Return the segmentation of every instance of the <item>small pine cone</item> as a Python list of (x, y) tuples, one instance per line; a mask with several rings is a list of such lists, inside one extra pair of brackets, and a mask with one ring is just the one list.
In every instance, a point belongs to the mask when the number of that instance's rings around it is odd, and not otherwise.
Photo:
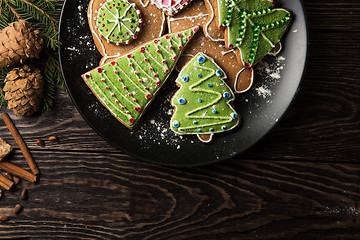
[(22, 20), (17, 21), (19, 22), (12, 22), (9, 26), (5, 28), (0, 31), (0, 69), (4, 67), (8, 67), (20, 62), (21, 63), (28, 59), (38, 58), (42, 48), (44, 42), (38, 30), (34, 30), (29, 22)]
[(8, 102), (8, 108), (13, 110), (16, 115), (29, 116), (40, 110), (41, 105), (43, 98), (44, 86), (44, 82), (43, 78), (39, 69), (33, 68), (32, 69), (26, 65), (22, 68), (15, 68), (7, 74), (5, 80), (5, 84), (3, 90), (5, 94), (5, 98)]

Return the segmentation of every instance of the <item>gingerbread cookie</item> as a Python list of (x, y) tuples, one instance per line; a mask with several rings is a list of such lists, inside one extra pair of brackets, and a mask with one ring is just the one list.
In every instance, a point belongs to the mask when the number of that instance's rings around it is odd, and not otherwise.
[(153, 4), (163, 11), (169, 16), (173, 16), (174, 15), (181, 10), (190, 3), (191, 0), (151, 0)]
[(160, 37), (164, 32), (164, 27), (166, 19), (165, 14), (155, 6), (150, 4), (150, 0), (144, 2), (141, 0), (90, 0), (88, 8), (88, 16), (89, 26), (96, 46), (98, 50), (103, 57), (100, 62), (100, 65), (110, 61), (115, 58), (126, 54), (141, 45), (153, 39)]
[(116, 59), (110, 62), (86, 73), (82, 77), (87, 85), (104, 106), (110, 111), (113, 116), (127, 127), (132, 129), (138, 121), (161, 87), (173, 69), (178, 58), (199, 28), (195, 27), (178, 33), (169, 34), (140, 46), (126, 55)]
[[(217, 65), (213, 59), (202, 53), (198, 53), (180, 72), (176, 82), (180, 88), (172, 98), (171, 103), (175, 110), (170, 122), (170, 126), (173, 131), (179, 134), (196, 134), (202, 142), (207, 142), (211, 141), (213, 134), (228, 131), (236, 127), (240, 122), (240, 117), (232, 107), (230, 103), (235, 99), (234, 94), (224, 81), (226, 75), (222, 69)], [(207, 137), (201, 137), (204, 133)]]
[(176, 68), (180, 69), (194, 56), (199, 52), (202, 52), (215, 60), (226, 73), (228, 77), (226, 81), (228, 85), (232, 87), (233, 91), (237, 93), (241, 93), (249, 90), (253, 83), (254, 77), (254, 73), (252, 69), (248, 68), (244, 68), (242, 62), (239, 63), (236, 58), (235, 51), (231, 50), (225, 48), (224, 42), (218, 41), (219, 42), (212, 41), (205, 37), (206, 33), (205, 26), (210, 13), (212, 12), (208, 12), (203, 1), (198, 0), (194, 0), (189, 7), (172, 17), (167, 18), (169, 32), (176, 32), (181, 31), (195, 25), (203, 25), (203, 32), (198, 33), (180, 58)]
[(207, 24), (218, 24), (218, 30), (212, 28), (211, 34), (221, 34), (223, 28), (225, 28), (224, 35), (225, 44), (227, 48), (231, 49), (235, 48), (237, 53), (238, 60), (244, 63), (244, 65), (250, 67), (254, 65), (273, 49), (280, 41), (280, 39), (286, 30), (290, 22), (291, 18), (290, 12), (284, 9), (274, 8), (274, 2), (267, 0), (208, 0), (209, 4), (207, 5), (208, 9), (213, 8), (214, 12), (214, 18), (209, 20)]

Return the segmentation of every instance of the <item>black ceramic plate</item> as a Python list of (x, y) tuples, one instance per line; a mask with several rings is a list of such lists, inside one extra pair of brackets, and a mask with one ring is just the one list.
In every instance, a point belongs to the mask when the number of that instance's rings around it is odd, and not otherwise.
[(80, 75), (98, 66), (101, 57), (94, 45), (88, 25), (86, 14), (89, 0), (69, 0), (64, 2), (60, 26), (60, 40), (63, 44), (59, 54), (63, 73), (68, 90), (78, 110), (95, 131), (114, 146), (140, 159), (171, 166), (192, 166), (209, 164), (232, 157), (242, 152), (260, 140), (275, 125), (286, 110), (297, 92), (305, 66), (307, 50), (307, 28), (302, 3), (298, 0), (277, 0), (277, 5), (293, 11), (294, 17), (293, 22), (283, 41), (284, 50), (276, 57), (268, 57), (256, 67), (257, 77), (255, 86), (245, 94), (238, 95), (234, 105), (236, 109), (242, 116), (242, 124), (234, 130), (224, 133), (214, 135), (213, 143), (207, 144), (201, 143), (196, 136), (177, 136), (169, 128), (169, 123), (172, 113), (170, 99), (177, 89), (175, 85), (176, 71), (172, 74), (135, 128), (131, 131), (115, 119), (97, 99), (83, 81)]

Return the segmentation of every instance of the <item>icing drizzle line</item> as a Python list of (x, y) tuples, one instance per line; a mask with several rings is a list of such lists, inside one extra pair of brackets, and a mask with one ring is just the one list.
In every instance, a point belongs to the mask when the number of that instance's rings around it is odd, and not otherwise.
[(198, 68), (210, 71), (210, 74), (208, 75), (198, 82), (192, 85), (190, 85), (189, 90), (193, 92), (203, 92), (212, 94), (217, 95), (216, 99), (215, 99), (211, 102), (201, 107), (195, 109), (185, 114), (185, 117), (191, 119), (214, 119), (225, 120), (220, 122), (193, 126), (185, 127), (179, 127), (179, 131), (190, 129), (194, 129), (206, 127), (219, 125), (229, 123), (234, 120), (233, 119), (233, 118), (229, 116), (228, 117), (216, 116), (190, 116), (217, 103), (222, 99), (222, 94), (218, 92), (210, 90), (201, 89), (196, 87), (200, 85), (200, 84), (204, 82), (216, 74), (216, 70), (202, 66), (197, 62), (195, 63)]

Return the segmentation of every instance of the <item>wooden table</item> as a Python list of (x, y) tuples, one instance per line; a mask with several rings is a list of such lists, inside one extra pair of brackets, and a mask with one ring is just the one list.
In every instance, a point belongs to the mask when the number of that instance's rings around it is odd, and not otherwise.
[[(5, 193), (0, 202), (0, 214), (10, 214), (10, 220), (0, 224), (0, 238), (79, 239), (226, 239), (360, 239), (360, 153), (359, 142), (360, 20), (360, 3), (356, 0), (338, 1), (304, 0), (310, 28), (310, 55), (304, 80), (297, 98), (277, 127), (257, 145), (234, 159), (210, 166), (187, 169), (179, 169), (155, 165), (132, 158), (108, 144), (91, 129), (80, 115), (67, 94), (58, 91), (54, 110), (31, 118), (18, 118), (10, 114), (33, 154), (41, 171), (39, 183), (33, 184), (23, 181), (13, 190)], [(15, 147), (15, 153), (9, 158), (12, 162), (26, 168), (26, 164), (19, 149)], [(60, 142), (47, 142), (44, 148), (34, 144), (39, 137), (45, 139), (52, 135), (59, 136)], [(0, 129), (0, 136), (16, 147), (15, 142), (2, 122)], [(29, 188), (29, 200), (21, 202), (18, 197), (23, 187)], [(17, 216), (11, 214), (13, 206), (20, 202), (25, 210)]]

